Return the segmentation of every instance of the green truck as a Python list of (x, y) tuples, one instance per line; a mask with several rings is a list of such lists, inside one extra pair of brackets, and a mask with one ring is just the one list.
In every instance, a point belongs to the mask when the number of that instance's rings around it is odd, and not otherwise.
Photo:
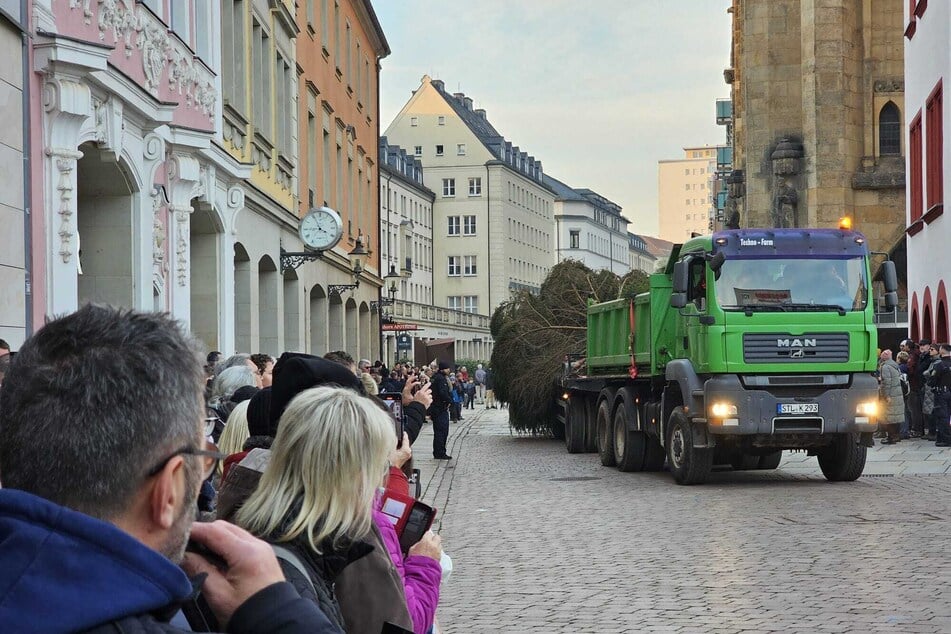
[[(624, 471), (663, 470), (665, 463), (679, 484), (704, 483), (714, 465), (729, 464), (736, 469), (776, 469), (784, 450), (804, 450), (817, 457), (823, 474), (831, 481), (852, 481), (861, 475), (878, 421), (877, 342), (869, 251), (863, 234), (847, 229), (796, 229), (729, 229), (676, 245), (663, 272), (651, 274), (649, 290), (633, 298), (588, 305), (586, 355), (582, 361), (566, 360), (560, 416), (568, 452), (598, 451), (602, 464)], [(893, 261), (881, 265), (886, 309), (897, 305), (897, 278)]]

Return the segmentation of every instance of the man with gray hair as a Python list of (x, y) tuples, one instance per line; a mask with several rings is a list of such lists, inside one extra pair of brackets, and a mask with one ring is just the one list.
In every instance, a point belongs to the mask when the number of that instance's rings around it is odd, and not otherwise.
[[(201, 590), (223, 632), (338, 632), (315, 606), (301, 597), (285, 579), (270, 546), (236, 527), (221, 522), (193, 525), (199, 488), (220, 457), (203, 441), (202, 367), (195, 344), (167, 317), (88, 305), (70, 315), (53, 320), (26, 342), (14, 360), (0, 402), (0, 632), (179, 631), (168, 622), (196, 590), (178, 563), (191, 575), (204, 575)], [(184, 553), (189, 537), (210, 555)]]

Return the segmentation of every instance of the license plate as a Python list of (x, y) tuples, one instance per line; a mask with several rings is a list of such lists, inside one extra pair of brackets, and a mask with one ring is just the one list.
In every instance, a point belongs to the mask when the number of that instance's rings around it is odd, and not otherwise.
[(807, 414), (816, 414), (820, 411), (817, 403), (782, 403), (777, 405), (777, 414), (790, 414), (794, 415)]

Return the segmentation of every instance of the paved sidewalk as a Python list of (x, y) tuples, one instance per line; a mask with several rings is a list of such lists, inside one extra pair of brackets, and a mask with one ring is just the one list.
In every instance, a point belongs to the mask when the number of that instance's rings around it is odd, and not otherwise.
[[(887, 476), (944, 474), (951, 471), (951, 448), (936, 448), (934, 442), (921, 439), (908, 439), (894, 445), (882, 445), (876, 439), (876, 446), (869, 450), (863, 476)], [(786, 451), (779, 468), (786, 473), (804, 475), (821, 474), (816, 457), (807, 457), (806, 452), (796, 452)]]

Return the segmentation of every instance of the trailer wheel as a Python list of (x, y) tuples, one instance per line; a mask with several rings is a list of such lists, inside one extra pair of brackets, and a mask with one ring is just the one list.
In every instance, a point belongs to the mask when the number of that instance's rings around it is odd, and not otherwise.
[(668, 426), (667, 439), (667, 457), (671, 471), (676, 482), (683, 485), (702, 484), (707, 478), (712, 468), (713, 458), (713, 451), (709, 449), (699, 449), (694, 447), (694, 433), (693, 426), (683, 412), (683, 408), (678, 406), (671, 413)]
[(588, 453), (594, 453), (598, 452), (597, 425), (597, 401), (591, 398), (586, 400), (586, 406), (584, 410), (584, 427), (585, 431), (584, 442), (584, 451)]
[(582, 453), (585, 449), (585, 416), (587, 408), (583, 397), (579, 395), (573, 395), (565, 405), (566, 410), (565, 421), (565, 438), (566, 448), (569, 453)]
[(614, 442), (613, 421), (611, 413), (611, 405), (609, 401), (605, 400), (601, 400), (598, 406), (596, 423), (598, 452), (602, 466), (614, 466), (615, 462), (614, 449)]
[(761, 456), (759, 461), (758, 470), (774, 470), (778, 468), (782, 458), (783, 450), (777, 450), (777, 451)]
[(616, 409), (613, 422), (614, 434), (614, 459), (618, 470), (624, 472), (634, 472), (643, 470), (646, 444), (646, 434), (641, 431), (632, 431), (628, 429), (628, 410), (623, 400)]
[(853, 481), (860, 477), (864, 469), (867, 453), (867, 447), (858, 444), (858, 434), (841, 434), (836, 437), (830, 445), (819, 452), (817, 457), (820, 468), (825, 477), (830, 481)]

